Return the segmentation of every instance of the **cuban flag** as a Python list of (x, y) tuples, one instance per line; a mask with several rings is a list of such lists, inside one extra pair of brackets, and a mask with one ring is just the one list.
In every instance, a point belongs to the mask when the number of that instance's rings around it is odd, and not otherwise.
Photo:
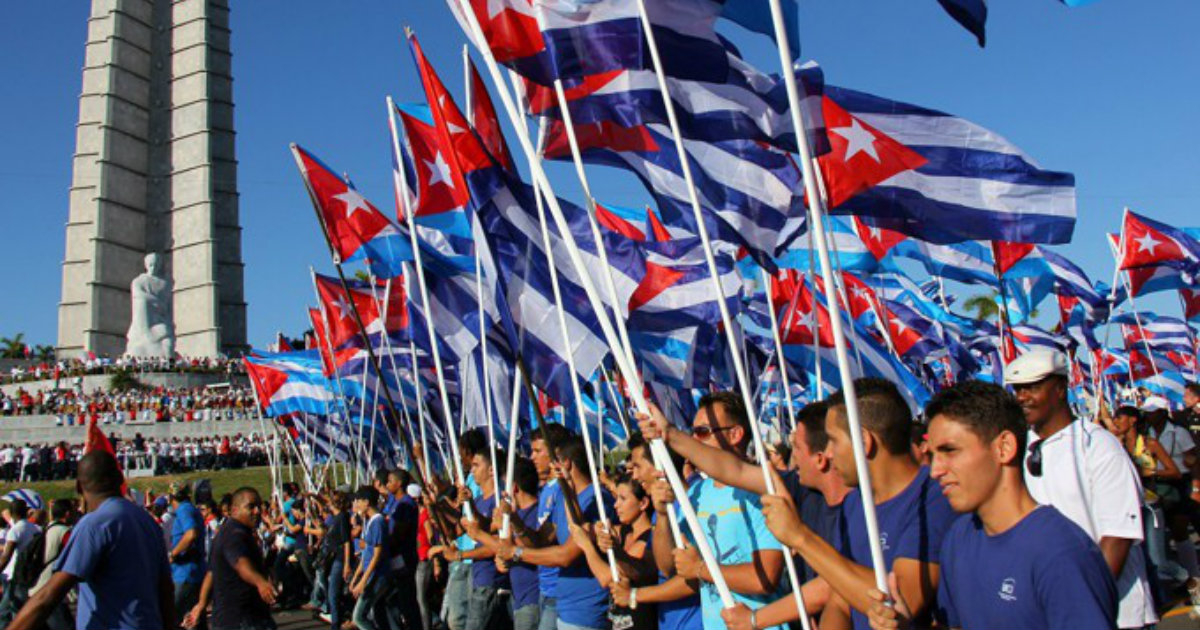
[(1200, 323), (1200, 289), (1196, 289), (1180, 288), (1180, 295), (1184, 307), (1185, 319), (1190, 322)]
[(946, 245), (941, 245), (910, 237), (894, 245), (891, 250), (892, 255), (918, 261), (930, 275), (969, 284), (978, 284), (994, 287), (998, 285), (991, 248), (986, 244), (975, 241), (968, 241)]
[[(993, 132), (968, 121), (938, 111), (886, 99), (861, 92), (826, 85), (825, 94), (848, 113), (923, 157), (927, 161), (918, 168), (902, 171), (847, 200), (835, 211), (863, 217), (865, 222), (886, 227), (936, 243), (951, 243), (969, 240), (1002, 241), (1017, 243), (1069, 243), (1076, 222), (1074, 175), (1042, 169), (1014, 145)], [(860, 143), (874, 145), (876, 138), (863, 136)]]
[(1166, 266), (1175, 269), (1183, 274), (1188, 282), (1193, 281), (1200, 269), (1200, 241), (1181, 229), (1173, 227), (1126, 210), (1122, 227), (1119, 256), (1119, 268), (1123, 270), (1153, 266)]
[(310, 153), (296, 145), (292, 145), (292, 151), (302, 176), (320, 213), (322, 226), (338, 263), (365, 260), (376, 277), (389, 278), (400, 275), (402, 263), (413, 259), (409, 237), (348, 183)]
[[(788, 155), (749, 141), (702, 142), (685, 139), (684, 146), (709, 231), (714, 239), (728, 242), (732, 248), (743, 247), (767, 270), (775, 270), (774, 258), (783, 253), (803, 229), (803, 196), (799, 170)], [(575, 128), (584, 162), (616, 167), (633, 172), (655, 198), (666, 224), (682, 227), (693, 233), (698, 232), (679, 156), (669, 130), (659, 125), (649, 125), (634, 129), (588, 126)], [(564, 126), (555, 120), (549, 132), (546, 155), (550, 159), (571, 159)]]
[(1185, 352), (1195, 352), (1193, 334), (1186, 322), (1177, 318), (1155, 315), (1151, 313), (1135, 314), (1127, 312), (1116, 315), (1109, 320), (1110, 323), (1121, 325), (1123, 338), (1128, 349), (1140, 348), (1144, 349), (1148, 347), (1160, 351), (1177, 350)]
[(1070, 340), (1062, 336), (1051, 333), (1031, 324), (1018, 324), (1007, 328), (1013, 337), (1018, 348), (1024, 353), (1036, 348), (1042, 348), (1060, 351), (1066, 351), (1070, 345)]
[[(831, 258), (836, 268), (857, 273), (872, 273), (884, 270), (894, 270), (893, 260), (884, 256), (877, 256), (876, 251), (864, 240), (846, 218), (831, 216), (826, 218), (825, 223)], [(811, 233), (805, 224), (804, 235), (794, 239), (791, 246), (775, 260), (777, 265), (782, 268), (807, 270), (818, 259)]]
[(301, 351), (286, 353), (270, 353), (254, 351), (243, 359), (251, 383), (255, 388), (264, 411), (269, 417), (300, 411), (316, 414), (326, 414), (335, 397), (329, 386), (329, 379), (322, 373), (319, 354), (314, 351)]
[(397, 335), (396, 341), (406, 343), (408, 338), (402, 335), (407, 332), (409, 323), (407, 305), (402, 279), (387, 283), (369, 283), (356, 280), (346, 280), (346, 290), (338, 279), (314, 273), (314, 280), (321, 303), (321, 308), (329, 330), (329, 342), (335, 348), (339, 348), (355, 339), (360, 339), (360, 329), (353, 312), (357, 309), (364, 330), (369, 337), (387, 334)]

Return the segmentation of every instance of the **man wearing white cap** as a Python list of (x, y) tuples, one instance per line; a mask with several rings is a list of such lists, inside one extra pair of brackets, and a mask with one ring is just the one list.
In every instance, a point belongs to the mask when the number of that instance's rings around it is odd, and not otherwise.
[(1150, 396), (1142, 405), (1148, 436), (1157, 440), (1182, 473), (1182, 478), (1177, 480), (1160, 480), (1154, 490), (1159, 496), (1167, 522), (1167, 526), (1180, 563), (1187, 571), (1190, 579), (1200, 578), (1200, 563), (1197, 558), (1197, 551), (1190, 537), (1189, 525), (1197, 507), (1191, 498), (1192, 480), (1197, 462), (1196, 444), (1188, 430), (1169, 420), (1169, 402), (1163, 396)]
[(1031, 495), (1040, 503), (1052, 505), (1087, 532), (1098, 544), (1107, 564), (1116, 578), (1120, 602), (1117, 623), (1118, 628), (1140, 628), (1157, 622), (1143, 554), (1139, 546), (1144, 537), (1141, 510), (1141, 485), (1132, 462), (1117, 439), (1100, 425), (1073, 417), (1067, 398), (1069, 366), (1063, 353), (1049, 351), (1033, 351), (1020, 356), (1005, 368), (1005, 381), (1013, 390), (1031, 430), (1025, 457), (1026, 482)]

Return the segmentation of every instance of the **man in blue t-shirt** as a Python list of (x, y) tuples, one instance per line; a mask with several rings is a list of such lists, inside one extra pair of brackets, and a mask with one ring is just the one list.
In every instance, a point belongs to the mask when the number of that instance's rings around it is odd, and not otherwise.
[(174, 514), (171, 524), (169, 557), (174, 587), (174, 604), (180, 623), (184, 614), (192, 609), (198, 599), (205, 572), (204, 561), (204, 524), (199, 512), (190, 500), (190, 492), (186, 485), (175, 491), (171, 498), (171, 504)]
[[(855, 381), (864, 448), (874, 498), (885, 570), (895, 574), (898, 587), (912, 607), (919, 624), (929, 622), (936, 595), (940, 544), (955, 515), (927, 469), (920, 466), (911, 450), (912, 415), (906, 401), (894, 384), (883, 379), (863, 378)], [(868, 628), (865, 612), (873, 601), (866, 593), (875, 584), (858, 472), (850, 437), (845, 399), (841, 391), (828, 398), (825, 425), (829, 440), (828, 451), (832, 466), (848, 487), (854, 488), (842, 502), (841, 532), (834, 543), (825, 540), (800, 518), (794, 500), (784, 492), (762, 497), (768, 528), (788, 547), (800, 554), (832, 592), (822, 613), (821, 626)], [(762, 610), (757, 618), (730, 620), (729, 627), (734, 630), (797, 618), (795, 602), (779, 601)]]
[(503, 465), (505, 461), (503, 450), (496, 453), (498, 469), (494, 475), (490, 452), (475, 454), (471, 467), (471, 475), (481, 490), (481, 495), (473, 501), (474, 510), (471, 519), (463, 519), (466, 534), (476, 543), (473, 549), (461, 552), (461, 557), (472, 560), (471, 569), (471, 588), (468, 600), (466, 630), (483, 630), (500, 625), (507, 625), (507, 606), (506, 596), (502, 593), (510, 589), (508, 575), (499, 572), (494, 561), (495, 547), (485, 543), (494, 542), (492, 532), (498, 528), (499, 522), (492, 519), (498, 499), (495, 484), (496, 477), (504, 473)]
[(146, 510), (120, 496), (124, 480), (114, 457), (105, 451), (91, 451), (78, 462), (77, 483), (88, 511), (75, 527), (55, 564), (53, 576), (26, 604), (10, 624), (8, 630), (31, 630), (38, 627), (71, 590), (79, 586), (76, 628), (83, 630), (138, 630), (174, 627), (176, 622), (173, 601), (173, 586), (162, 530)]
[[(1118, 599), (1115, 582), (1099, 548), (1082, 529), (1051, 506), (1038, 506), (1025, 485), (1022, 470), (1026, 433), (1024, 413), (1014, 397), (997, 385), (968, 380), (937, 393), (925, 409), (930, 420), (928, 445), (932, 454), (932, 475), (941, 485), (951, 506), (961, 514), (948, 531), (941, 548), (941, 571), (937, 602), (940, 621), (948, 627), (975, 630), (1006, 628), (1017, 630), (1115, 629)], [(887, 605), (888, 596), (872, 588), (868, 595), (875, 600), (868, 611), (873, 629), (895, 629), (908, 622), (911, 612), (902, 594), (892, 592), (893, 605)]]
[(357, 600), (352, 615), (353, 622), (362, 630), (373, 630), (387, 626), (387, 609), (382, 605), (388, 596), (393, 585), (390, 572), (390, 553), (387, 547), (385, 517), (378, 511), (379, 493), (374, 487), (363, 485), (354, 496), (353, 509), (363, 521), (361, 562), (350, 582), (349, 591), (352, 599)]
[[(550, 518), (553, 526), (554, 539), (552, 544), (539, 547), (526, 546), (524, 542), (514, 546), (502, 546), (498, 554), (506, 562), (524, 562), (539, 566), (553, 566), (559, 569), (555, 587), (558, 630), (594, 630), (608, 627), (607, 611), (609, 602), (608, 594), (591, 573), (583, 552), (572, 540), (569, 529), (570, 522), (592, 523), (599, 520), (599, 509), (588, 469), (587, 452), (580, 438), (573, 436), (562, 441), (556, 448), (562, 495), (556, 503)], [(602, 490), (600, 500), (605, 502), (607, 513), (612, 513), (612, 499)], [(571, 516), (567, 512), (577, 510), (577, 516)]]

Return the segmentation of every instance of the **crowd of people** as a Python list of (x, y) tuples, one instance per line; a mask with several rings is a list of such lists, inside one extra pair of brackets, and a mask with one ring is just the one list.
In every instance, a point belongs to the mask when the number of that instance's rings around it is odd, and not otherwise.
[(86, 425), (93, 417), (100, 424), (212, 421), (244, 419), (252, 417), (254, 405), (253, 395), (248, 386), (190, 387), (160, 387), (114, 391), (96, 389), (89, 393), (73, 389), (28, 391), (20, 387), (10, 396), (0, 390), (0, 415), (54, 415), (58, 426), (73, 426)]
[(115, 359), (105, 356), (90, 356), (82, 358), (65, 358), (54, 361), (28, 361), (12, 366), (6, 374), (0, 374), (0, 384), (67, 378), (73, 379), (85, 376), (111, 374), (118, 371), (141, 372), (175, 372), (221, 374), (244, 374), (244, 366), (240, 360), (223, 357), (143, 357), (123, 356)]
[(476, 428), (457, 441), (461, 484), (418, 470), (377, 470), (370, 485), (305, 492), (289, 484), (271, 498), (245, 487), (216, 502), (179, 490), (146, 508), (120, 497), (121, 477), (112, 456), (91, 452), (79, 462), (78, 479), (87, 513), (74, 524), (65, 547), (48, 532), (67, 510), (52, 506), (48, 526), (13, 505), (3, 560), (17, 558), (5, 575), (24, 576), (23, 549), (42, 544), (39, 584), (10, 577), (0, 618), (11, 630), (29, 630), (50, 619), (64, 628), (64, 597), (78, 588), (77, 628), (211, 627), (215, 630), (273, 628), (275, 608), (306, 608), (332, 628), (583, 630), (755, 630), (797, 627), (802, 615), (820, 628), (1146, 628), (1157, 624), (1160, 610), (1189, 591), (1200, 597), (1200, 574), (1193, 541), (1199, 515), (1191, 489), (1200, 468), (1191, 431), (1200, 428), (1200, 384), (1188, 385), (1185, 410), (1172, 419), (1157, 398), (1090, 418), (1075, 417), (1068, 401), (1068, 365), (1062, 354), (1034, 351), (1007, 366), (1004, 387), (972, 380), (949, 386), (933, 397), (917, 420), (894, 383), (866, 378), (853, 383), (862, 450), (852, 438), (851, 407), (842, 391), (801, 408), (787, 442), (773, 447), (768, 466), (755, 463), (759, 451), (740, 395), (710, 392), (682, 431), (655, 408), (638, 416), (628, 455), (612, 470), (599, 470), (585, 441), (559, 424), (544, 424), (531, 435), (528, 452), (511, 457)]
[[(270, 444), (256, 433), (182, 438), (156, 439), (143, 437), (139, 432), (132, 439), (122, 440), (114, 436), (111, 440), (114, 445), (115, 454), (123, 470), (140, 469), (150, 470), (156, 475), (239, 468), (268, 465)], [(74, 478), (78, 463), (84, 452), (83, 444), (54, 443), (0, 444), (0, 482), (27, 482), (60, 480)]]

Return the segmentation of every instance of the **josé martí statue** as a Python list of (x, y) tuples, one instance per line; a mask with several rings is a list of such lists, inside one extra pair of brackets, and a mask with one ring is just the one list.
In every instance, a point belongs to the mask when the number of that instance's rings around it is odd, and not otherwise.
[(172, 286), (170, 280), (160, 277), (161, 265), (158, 254), (150, 253), (145, 256), (145, 273), (139, 275), (131, 282), (131, 321), (127, 336), (126, 355), (140, 357), (174, 357), (174, 342), (172, 308)]

